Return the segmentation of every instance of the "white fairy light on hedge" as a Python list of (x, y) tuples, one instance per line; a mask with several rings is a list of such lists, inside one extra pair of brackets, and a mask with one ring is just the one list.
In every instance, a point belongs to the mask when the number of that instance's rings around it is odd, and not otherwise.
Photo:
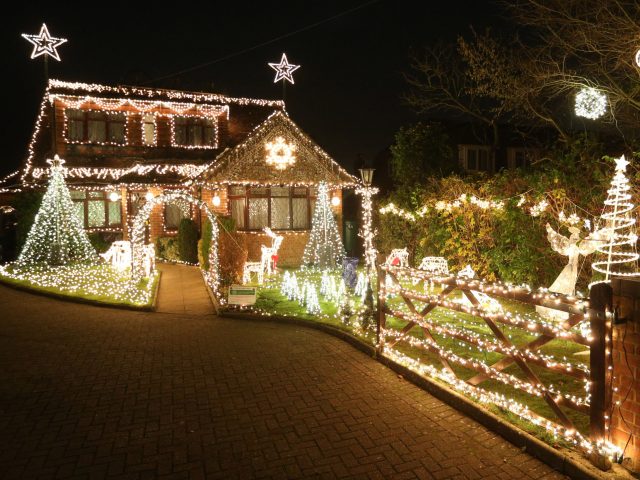
[(576, 115), (582, 117), (594, 120), (600, 118), (606, 113), (607, 99), (606, 95), (602, 93), (598, 90), (592, 87), (587, 87), (582, 89), (576, 94), (575, 101), (575, 111)]

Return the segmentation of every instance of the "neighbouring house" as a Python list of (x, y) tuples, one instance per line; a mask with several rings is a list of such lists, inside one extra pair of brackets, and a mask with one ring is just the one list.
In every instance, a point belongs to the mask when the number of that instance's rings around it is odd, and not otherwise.
[[(100, 232), (110, 240), (128, 239), (133, 219), (149, 196), (180, 189), (206, 202), (215, 213), (233, 219), (241, 245), (248, 253), (248, 259), (259, 259), (259, 245), (270, 242), (262, 230), (266, 226), (284, 236), (279, 261), (284, 266), (298, 266), (309, 234), (317, 184), (326, 181), (332, 192), (334, 212), (342, 226), (342, 189), (354, 187), (358, 182), (290, 119), (282, 101), (231, 97), (216, 94), (124, 86), (111, 86), (50, 80), (42, 101), (25, 164), (20, 173), (22, 186), (38, 187), (47, 181), (48, 160), (56, 154), (66, 161), (68, 183), (80, 217), (89, 232)], [(188, 216), (201, 224), (205, 216), (191, 205), (178, 202), (159, 205), (152, 211), (148, 229), (149, 241), (155, 241), (159, 237), (175, 235), (181, 220)]]

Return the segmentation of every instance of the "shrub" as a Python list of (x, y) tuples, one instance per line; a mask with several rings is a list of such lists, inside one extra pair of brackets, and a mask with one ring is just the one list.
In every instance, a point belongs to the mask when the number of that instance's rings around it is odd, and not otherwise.
[(180, 223), (178, 230), (178, 237), (177, 237), (179, 256), (182, 261), (194, 264), (198, 262), (198, 252), (197, 248), (198, 238), (198, 231), (196, 223), (191, 219), (187, 218), (183, 218)]
[(156, 254), (159, 259), (170, 261), (179, 261), (180, 259), (176, 238), (172, 237), (158, 237), (156, 241)]
[(212, 234), (212, 227), (211, 222), (207, 219), (204, 224), (203, 227), (201, 240), (198, 242), (199, 260), (199, 265), (203, 270), (208, 271), (210, 267), (209, 262), (209, 254), (211, 246)]

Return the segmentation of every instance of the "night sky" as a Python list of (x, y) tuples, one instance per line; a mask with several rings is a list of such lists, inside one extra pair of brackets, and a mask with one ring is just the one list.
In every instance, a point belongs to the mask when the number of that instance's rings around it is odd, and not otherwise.
[[(88, 9), (60, 7), (60, 2), (41, 5), (24, 1), (24, 10), (5, 20), (2, 34), (5, 66), (5, 136), (0, 173), (5, 174), (17, 169), (23, 161), (44, 87), (43, 57), (30, 61), (31, 44), (21, 38), (20, 33), (38, 33), (42, 22), (46, 23), (52, 36), (68, 38), (68, 42), (59, 48), (62, 62), (49, 61), (49, 76), (64, 80), (112, 84), (145, 85), (262, 98), (282, 98), (282, 84), (273, 84), (274, 72), (266, 63), (279, 61), (282, 52), (286, 52), (290, 62), (302, 65), (294, 74), (296, 85), (286, 85), (286, 107), (293, 120), (339, 162), (350, 169), (357, 168), (358, 155), (367, 161), (388, 147), (399, 127), (416, 121), (417, 115), (402, 103), (401, 96), (407, 87), (401, 73), (408, 71), (409, 52), (440, 39), (453, 41), (458, 33), (468, 33), (471, 24), (481, 27), (501, 22), (496, 15), (499, 9), (487, 1), (328, 1), (262, 2), (249, 8), (249, 2), (209, 2), (206, 8), (191, 2), (176, 2), (173, 10), (158, 9), (152, 1), (142, 5), (107, 2), (92, 3)], [(335, 16), (331, 20), (269, 44), (264, 43)], [(162, 80), (158, 79), (217, 59), (223, 59), (204, 67)], [(251, 50), (225, 59), (221, 58), (247, 49)]]

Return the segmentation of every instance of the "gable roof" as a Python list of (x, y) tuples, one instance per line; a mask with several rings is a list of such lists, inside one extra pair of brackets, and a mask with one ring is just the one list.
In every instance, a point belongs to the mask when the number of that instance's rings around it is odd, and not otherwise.
[[(198, 177), (198, 183), (217, 184), (272, 184), (305, 185), (325, 182), (331, 186), (342, 187), (354, 186), (359, 183), (357, 178), (347, 172), (292, 121), (284, 111), (276, 111), (251, 132), (243, 142), (221, 153)], [(295, 154), (296, 160), (294, 164), (280, 171), (266, 163), (265, 144), (281, 136), (296, 146)]]

